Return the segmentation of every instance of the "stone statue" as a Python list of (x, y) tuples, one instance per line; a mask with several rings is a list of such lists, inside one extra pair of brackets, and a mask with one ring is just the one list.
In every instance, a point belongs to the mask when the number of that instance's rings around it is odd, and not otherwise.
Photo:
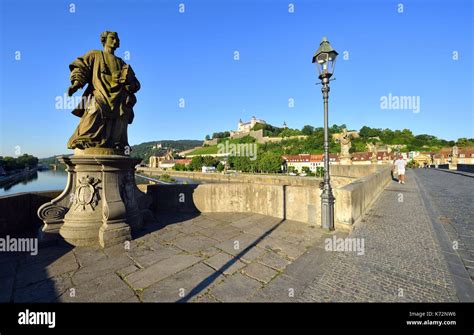
[(377, 161), (377, 155), (376, 144), (369, 142), (367, 142), (366, 145), (368, 151), (371, 152), (371, 161), (372, 163), (376, 163)]
[(136, 102), (135, 94), (140, 88), (140, 84), (130, 66), (114, 54), (115, 50), (119, 47), (120, 41), (117, 32), (104, 31), (100, 37), (104, 50), (91, 50), (83, 56), (78, 58), (69, 65), (71, 85), (68, 90), (68, 95), (72, 96), (77, 90), (87, 85), (81, 103), (71, 112), (82, 119), (67, 144), (68, 149), (107, 148), (122, 150), (128, 148), (127, 126), (132, 123), (134, 116), (133, 107)]
[(451, 162), (450, 169), (456, 169), (458, 163), (459, 149), (457, 146), (453, 146), (451, 152)]
[(459, 148), (457, 146), (453, 146), (452, 149), (452, 156), (453, 158), (457, 158), (459, 154)]
[(78, 89), (87, 85), (82, 101), (72, 113), (81, 118), (78, 126), (68, 142), (67, 147), (74, 150), (74, 155), (59, 157), (60, 162), (66, 164), (68, 175), (66, 187), (61, 194), (38, 209), (38, 216), (44, 223), (40, 231), (40, 239), (45, 240), (62, 238), (67, 242), (75, 246), (100, 246), (104, 247), (130, 240), (132, 230), (140, 229), (146, 221), (154, 221), (153, 216), (148, 208), (152, 199), (138, 189), (135, 182), (135, 167), (142, 160), (129, 157), (127, 130), (128, 124), (132, 123), (134, 116), (133, 107), (136, 102), (135, 94), (141, 87), (131, 67), (113, 53), (119, 46), (118, 33), (106, 31), (100, 35), (104, 51), (93, 50), (78, 58), (70, 65), (72, 85), (68, 88), (68, 96), (73, 95)]
[(335, 140), (335, 141), (340, 143), (341, 147), (341, 152), (340, 157), (349, 157), (351, 156), (349, 151), (352, 145), (351, 144), (352, 139), (360, 137), (358, 133), (354, 131), (348, 132), (346, 128), (343, 128), (343, 129), (342, 133), (332, 135)]

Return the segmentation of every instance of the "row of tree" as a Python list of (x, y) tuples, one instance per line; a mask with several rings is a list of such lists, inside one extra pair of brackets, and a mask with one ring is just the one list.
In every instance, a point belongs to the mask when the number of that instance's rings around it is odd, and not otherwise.
[(275, 173), (280, 173), (283, 162), (282, 156), (278, 152), (266, 151), (259, 151), (254, 160), (249, 157), (239, 156), (230, 156), (228, 162), (230, 169), (236, 170), (244, 172), (248, 172)]
[(0, 155), (0, 167), (1, 167), (7, 172), (28, 168), (32, 168), (37, 166), (38, 164), (38, 158), (34, 156), (26, 154), (24, 154), (20, 156), (15, 158), (16, 157), (8, 157), (10, 156), (2, 157)]
[[(410, 129), (397, 130), (374, 128), (363, 126), (359, 131), (360, 138), (353, 140), (351, 151), (366, 151), (366, 145), (368, 142), (389, 145), (406, 145), (405, 151), (436, 151), (444, 147), (450, 147), (457, 145), (461, 147), (466, 146), (474, 146), (474, 138), (460, 138), (456, 141), (449, 141), (427, 134), (414, 135)], [(309, 125), (305, 125), (301, 129), (281, 128), (275, 127), (268, 124), (263, 124), (257, 123), (251, 130), (258, 130), (263, 129), (264, 136), (279, 137), (287, 138), (292, 136), (305, 135), (309, 138), (299, 141), (308, 143), (306, 145), (302, 143), (298, 144), (297, 140), (289, 143), (281, 142), (286, 145), (295, 146), (306, 151), (301, 152), (317, 152), (321, 151), (323, 140), (324, 129), (321, 127), (316, 127)], [(330, 142), (333, 142), (330, 135), (342, 132), (343, 127), (347, 129), (346, 124), (334, 125), (329, 128)], [(230, 132), (213, 133), (213, 138), (217, 138), (221, 139), (230, 136)], [(332, 150), (337, 149), (337, 146), (331, 145)], [(290, 150), (300, 154), (295, 150)]]
[(224, 171), (226, 163), (228, 169), (247, 172), (277, 173), (281, 172), (281, 168), (283, 161), (280, 154), (269, 151), (258, 154), (254, 160), (250, 157), (242, 156), (230, 156), (226, 162), (221, 162), (217, 159), (210, 156), (197, 156), (193, 157), (190, 163), (186, 166), (182, 164), (175, 164), (174, 169), (178, 171), (201, 171), (203, 166), (214, 166), (218, 172)]
[[(213, 139), (218, 139), (230, 137), (230, 133), (229, 131), (225, 131), (223, 132), (216, 132), (212, 134), (212, 140)], [(211, 136), (207, 135), (206, 135), (205, 139), (208, 140), (210, 140), (211, 138)]]

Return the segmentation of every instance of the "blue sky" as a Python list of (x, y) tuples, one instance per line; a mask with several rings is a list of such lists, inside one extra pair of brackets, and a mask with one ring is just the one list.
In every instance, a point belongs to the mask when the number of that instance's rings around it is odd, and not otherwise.
[[(134, 122), (129, 128), (129, 144), (162, 139), (202, 139), (211, 132), (235, 129), (239, 118), (248, 121), (253, 115), (277, 126), (286, 121), (289, 127), (300, 128), (306, 124), (321, 126), (323, 121), (322, 99), (315, 68), (310, 59), (325, 35), (339, 54), (330, 94), (330, 124), (346, 124), (354, 130), (364, 126), (397, 129), (409, 128), (416, 134), (429, 133), (448, 140), (474, 136), (473, 103), (473, 6), (470, 0), (437, 0), (305, 1), (234, 0), (224, 1), (189, 0), (173, 1), (48, 1), (0, 0), (0, 37), (1, 53), (0, 76), (0, 155), (14, 155), (20, 151), (42, 157), (68, 152), (66, 143), (79, 121), (68, 109), (55, 109), (56, 97), (63, 95), (69, 85), (69, 63), (89, 50), (102, 48), (98, 35), (105, 30), (117, 31), (122, 44), (115, 54), (123, 58), (126, 51), (130, 52), (130, 62), (142, 85), (137, 97)], [(381, 109), (380, 99), (387, 95), (420, 97), (420, 111)], [(179, 108), (179, 98), (185, 99), (185, 108)], [(288, 98), (294, 98), (294, 108), (288, 106)], [(184, 13), (179, 12), (179, 3), (185, 3)], [(294, 3), (294, 12), (289, 14), (289, 3)], [(239, 51), (240, 60), (234, 60), (234, 51)], [(70, 12), (70, 2), (75, 4), (75, 13)], [(403, 12), (399, 12), (399, 3), (403, 3)], [(19, 50), (21, 59), (15, 59)]]

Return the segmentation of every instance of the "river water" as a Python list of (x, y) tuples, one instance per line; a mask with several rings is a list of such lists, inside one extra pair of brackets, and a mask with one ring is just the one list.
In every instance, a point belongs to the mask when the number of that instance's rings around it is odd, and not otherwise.
[[(55, 171), (53, 170), (47, 170), (43, 171), (39, 171), (28, 178), (14, 184), (0, 187), (0, 197), (13, 194), (25, 192), (47, 191), (54, 190), (62, 190), (66, 187), (67, 172), (60, 170)], [(179, 183), (197, 184), (201, 182), (184, 178), (174, 178)], [(148, 180), (141, 178), (137, 176), (135, 181), (139, 184), (149, 184)]]
[(55, 171), (51, 170), (47, 170), (45, 171), (39, 171), (35, 173), (29, 177), (21, 181), (11, 185), (7, 185), (0, 187), (0, 196), (10, 195), (15, 193), (28, 192), (44, 191), (53, 190), (61, 190), (65, 188), (66, 182), (67, 172), (59, 170)]

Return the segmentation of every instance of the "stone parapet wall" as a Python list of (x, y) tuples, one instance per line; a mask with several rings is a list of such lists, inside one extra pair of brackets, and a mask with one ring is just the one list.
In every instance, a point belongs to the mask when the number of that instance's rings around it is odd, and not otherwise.
[(335, 215), (335, 220), (341, 224), (350, 225), (354, 224), (378, 197), (385, 187), (391, 180), (391, 166), (386, 166), (371, 174), (361, 178), (345, 186), (334, 190), (335, 198), (336, 196)]
[(61, 191), (51, 191), (28, 193), (22, 193), (0, 197), (0, 236), (10, 234), (16, 234), (37, 229), (42, 225), (42, 221), (38, 218), (37, 213), (38, 208), (44, 203), (50, 201), (61, 193)]
[(387, 168), (387, 165), (369, 164), (365, 165), (330, 165), (330, 172), (331, 176), (345, 177), (356, 178), (360, 178), (366, 176), (375, 172), (381, 169)]
[(474, 174), (474, 164), (457, 164), (457, 171), (469, 172), (473, 172)]
[[(291, 176), (283, 174), (249, 174), (241, 173), (236, 175), (217, 173), (209, 173), (182, 171), (164, 171), (153, 168), (147, 168), (141, 167), (137, 172), (152, 176), (158, 176), (163, 174), (167, 174), (174, 177), (179, 177), (197, 180), (213, 182), (240, 183), (259, 183), (276, 185), (309, 186), (319, 187), (322, 178), (311, 177)], [(334, 187), (339, 187), (348, 184), (358, 178), (372, 173), (381, 167), (371, 166), (350, 166), (354, 169), (340, 168), (331, 165), (331, 182)], [(348, 176), (342, 175), (344, 173), (350, 174)]]
[[(288, 185), (249, 183), (210, 183), (197, 185), (148, 185), (147, 192), (153, 199), (152, 211), (157, 212), (249, 212), (303, 222), (313, 225), (321, 225), (321, 202), (320, 198), (321, 190), (317, 187), (305, 185)], [(336, 228), (344, 230), (351, 229), (352, 224), (356, 222), (378, 196), (391, 179), (390, 166), (386, 166), (349, 184), (333, 190), (336, 199), (335, 206), (335, 220)]]

